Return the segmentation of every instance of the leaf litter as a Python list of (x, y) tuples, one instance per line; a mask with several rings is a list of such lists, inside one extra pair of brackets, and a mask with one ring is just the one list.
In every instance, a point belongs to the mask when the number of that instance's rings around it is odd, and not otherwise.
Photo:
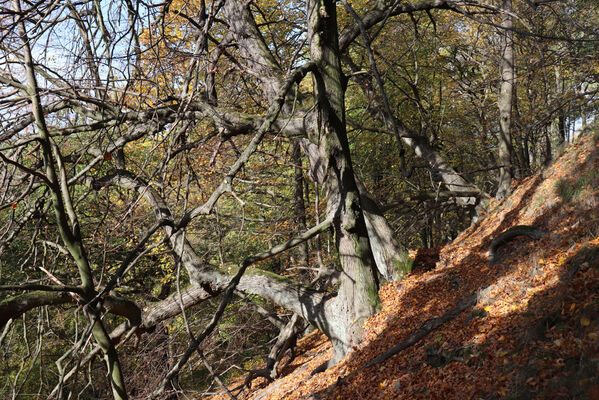
[[(379, 292), (382, 303), (382, 310), (365, 322), (363, 342), (341, 362), (324, 372), (312, 376), (311, 372), (333, 355), (330, 343), (322, 333), (316, 331), (299, 340), (295, 360), (281, 362), (280, 378), (269, 384), (261, 378), (255, 380), (249, 389), (242, 386), (244, 376), (228, 384), (238, 399), (362, 399), (599, 399), (599, 206), (599, 144), (596, 135), (586, 134), (569, 146), (561, 157), (549, 168), (515, 183), (512, 195), (500, 202), (492, 202), (487, 216), (460, 234), (453, 242), (421, 259), (435, 264), (419, 267), (401, 281), (384, 284)], [(488, 259), (489, 243), (500, 234), (515, 225), (533, 225), (550, 233), (538, 241), (518, 237), (505, 244), (499, 252), (499, 261), (491, 266)], [(367, 367), (375, 359), (413, 336), (433, 319), (442, 317), (473, 293), (477, 293), (475, 303), (428, 332), (419, 340), (384, 360)], [(229, 398), (224, 393), (210, 398), (216, 400)]]

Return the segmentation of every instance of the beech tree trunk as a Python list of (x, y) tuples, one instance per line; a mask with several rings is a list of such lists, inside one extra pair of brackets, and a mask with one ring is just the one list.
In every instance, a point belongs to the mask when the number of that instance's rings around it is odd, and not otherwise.
[[(293, 163), (295, 164), (294, 171), (294, 207), (295, 221), (298, 233), (304, 232), (306, 229), (306, 211), (304, 197), (304, 182), (302, 166), (301, 148), (298, 142), (294, 140), (291, 158)], [(303, 242), (297, 246), (298, 265), (307, 266), (308, 262), (308, 250), (307, 243)]]
[(318, 131), (311, 134), (311, 141), (317, 143), (322, 161), (328, 197), (328, 215), (332, 215), (340, 261), (343, 272), (337, 297), (330, 303), (327, 312), (330, 332), (326, 332), (332, 341), (335, 352), (332, 363), (342, 359), (352, 347), (361, 341), (362, 327), (365, 320), (374, 313), (380, 305), (375, 277), (375, 264), (360, 203), (360, 196), (353, 173), (345, 123), (344, 87), (339, 55), (336, 7), (334, 0), (309, 0), (307, 4), (308, 32), (311, 60), (316, 63), (317, 72), (313, 73), (318, 115)]
[(379, 207), (362, 183), (356, 179), (357, 184), (360, 192), (360, 198), (371, 247), (379, 274), (385, 279), (389, 281), (395, 281), (399, 280), (412, 269), (412, 261), (407, 252), (395, 239), (393, 230), (387, 221)]
[[(354, 177), (359, 190), (362, 209), (364, 216), (371, 247), (379, 274), (386, 280), (391, 281), (395, 281), (399, 279), (411, 269), (411, 260), (408, 254), (402, 246), (395, 240), (393, 231), (376, 202), (368, 192), (365, 186), (359, 179)], [(304, 151), (308, 156), (310, 167), (310, 175), (314, 181), (320, 184), (324, 181), (323, 159), (317, 146), (306, 139), (299, 141)], [(329, 192), (329, 196), (333, 195)]]
[(514, 51), (513, 34), (512, 30), (513, 24), (511, 13), (512, 9), (512, 0), (503, 0), (502, 6), (503, 10), (501, 23), (502, 47), (502, 54), (500, 67), (501, 71), (501, 80), (498, 101), (500, 124), (498, 159), (500, 164), (498, 188), (496, 195), (497, 199), (502, 199), (509, 194), (512, 177), (512, 108), (514, 88), (515, 71), (514, 62)]
[[(274, 95), (280, 86), (283, 74), (268, 48), (264, 45), (264, 41), (247, 5), (242, 5), (233, 0), (227, 0), (225, 4), (225, 9), (229, 19), (236, 22), (231, 25), (231, 30), (246, 61), (247, 67), (253, 74), (268, 82), (262, 88), (269, 101), (274, 101)], [(393, 232), (382, 214), (372, 199), (365, 205), (364, 201), (367, 194), (360, 189), (364, 214), (367, 220), (368, 232), (377, 267), (381, 275), (388, 280), (395, 280), (410, 269), (409, 257), (393, 237)], [(301, 139), (300, 144), (309, 161), (310, 167), (310, 178), (319, 184), (323, 184), (325, 171), (323, 167), (325, 162), (321, 156), (317, 139), (312, 142), (306, 139)], [(313, 112), (303, 122), (304, 135), (311, 136), (317, 129)], [(453, 174), (455, 180), (466, 185), (455, 185), (462, 190), (471, 189), (459, 175)], [(329, 196), (335, 197), (340, 195), (329, 192)], [(476, 199), (472, 198), (468, 202), (473, 205)], [(344, 91), (340, 80), (340, 94)], [(339, 57), (339, 50), (337, 46), (336, 57)], [(289, 110), (284, 109), (283, 113)]]

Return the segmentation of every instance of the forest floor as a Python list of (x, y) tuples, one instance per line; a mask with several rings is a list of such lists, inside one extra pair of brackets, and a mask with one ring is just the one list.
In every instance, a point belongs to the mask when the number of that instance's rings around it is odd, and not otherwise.
[[(437, 263), (417, 269), (400, 282), (388, 283), (381, 288), (382, 310), (366, 322), (363, 343), (335, 366), (322, 373), (311, 376), (313, 370), (332, 356), (332, 349), (326, 337), (318, 332), (311, 333), (298, 342), (297, 357), (290, 362), (284, 358), (280, 372), (282, 377), (269, 385), (261, 378), (254, 380), (251, 389), (241, 388), (245, 376), (229, 385), (237, 399), (362, 399), (599, 399), (599, 133), (586, 132), (574, 143), (568, 146), (560, 158), (544, 171), (516, 183), (512, 195), (501, 202), (495, 202), (486, 217), (460, 234), (456, 240), (440, 249)], [(538, 241), (520, 235), (499, 248), (493, 266), (489, 262), (490, 242), (501, 233), (516, 225), (533, 225), (550, 233)], [(372, 360), (410, 338), (419, 340), (383, 361), (367, 366)], [(462, 304), (464, 309), (448, 314), (458, 304)], [(477, 295), (472, 302), (460, 302), (473, 294)], [(224, 393), (213, 400), (231, 398)], [(435, 263), (436, 254), (429, 254), (428, 259)], [(431, 325), (440, 325), (429, 332)]]

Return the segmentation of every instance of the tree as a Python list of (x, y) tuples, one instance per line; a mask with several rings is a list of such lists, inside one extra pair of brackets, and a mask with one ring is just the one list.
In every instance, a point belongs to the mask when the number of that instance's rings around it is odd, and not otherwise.
[[(176, 259), (186, 268), (194, 287), (183, 294), (193, 303), (224, 292), (221, 313), (235, 289), (263, 296), (299, 314), (331, 336), (337, 350), (335, 360), (344, 356), (352, 345), (360, 341), (361, 322), (375, 311), (378, 303), (374, 273), (374, 264), (352, 171), (344, 119), (344, 110), (334, 5), (331, 1), (323, 15), (313, 3), (309, 7), (313, 60), (295, 69), (286, 77), (266, 47), (248, 6), (231, 1), (223, 4), (225, 13), (233, 23), (230, 28), (242, 57), (246, 57), (248, 69), (259, 73), (266, 98), (271, 104), (263, 117), (244, 116), (239, 113), (222, 114), (207, 102), (192, 103), (187, 117), (178, 104), (151, 106), (151, 97), (132, 98), (109, 70), (105, 71), (94, 62), (97, 45), (90, 45), (91, 35), (84, 37), (86, 67), (97, 85), (103, 74), (108, 86), (124, 91), (124, 97), (112, 92), (106, 99), (104, 90), (97, 87), (80, 94), (76, 88), (66, 94), (63, 107), (68, 109), (67, 118), (77, 122), (65, 126), (49, 104), (50, 96), (43, 105), (36, 75), (42, 75), (49, 86), (62, 87), (66, 79), (35, 67), (24, 20), (17, 17), (36, 10), (21, 11), (18, 1), (13, 3), (14, 26), (20, 26), (22, 44), (5, 50), (21, 58), (29, 81), (27, 86), (18, 84), (6, 70), (5, 80), (31, 97), (32, 112), (22, 117), (24, 129), (34, 120), (36, 128), (23, 147), (17, 138), (17, 152), (4, 157), (5, 165), (14, 167), (34, 182), (24, 193), (18, 193), (18, 187), (7, 187), (16, 197), (27, 197), (45, 187), (51, 200), (62, 243), (55, 243), (58, 248), (66, 247), (71, 260), (78, 266), (81, 285), (66, 285), (49, 273), (54, 285), (11, 285), (3, 290), (26, 290), (26, 293), (5, 299), (2, 303), (2, 325), (32, 308), (50, 304), (77, 303), (87, 310), (95, 340), (105, 355), (115, 398), (127, 398), (118, 357), (99, 317), (103, 310), (130, 317), (124, 329), (138, 329), (152, 313), (142, 313), (140, 306), (110, 294), (124, 274), (132, 267), (152, 236), (161, 231)], [(268, 132), (278, 129), (294, 129), (293, 122), (276, 119), (279, 113), (284, 112), (290, 89), (310, 71), (315, 74), (318, 126), (312, 135), (324, 160), (325, 184), (329, 192), (327, 212), (324, 222), (282, 245), (253, 257), (246, 257), (234, 278), (230, 277), (203, 263), (187, 237), (185, 229), (195, 218), (212, 213), (217, 202), (224, 193), (232, 191), (233, 180)], [(126, 149), (128, 143), (160, 132), (179, 118), (194, 119), (213, 115), (222, 136), (255, 130), (255, 135), (204, 204), (192, 207), (177, 221), (163, 195), (137, 174), (127, 170), (135, 161)], [(153, 211), (156, 221), (127, 255), (126, 259), (105, 285), (94, 281), (91, 259), (96, 257), (84, 244), (85, 239), (78, 215), (83, 211), (75, 205), (91, 194), (81, 192), (81, 185), (90, 169), (98, 172), (87, 176), (87, 182), (94, 191), (113, 186), (139, 194)], [(249, 266), (300, 243), (333, 225), (344, 275), (337, 296), (331, 298), (271, 274), (243, 274)], [(64, 147), (73, 138), (85, 139), (86, 133), (110, 130), (114, 136), (97, 146), (90, 143), (83, 150)], [(39, 172), (27, 166), (32, 158), (19, 157), (31, 141), (39, 141), (44, 168)], [(140, 57), (137, 43), (131, 55), (132, 85), (139, 76)], [(181, 87), (182, 103), (193, 99), (194, 91), (187, 92), (191, 73)], [(105, 42), (107, 54), (118, 47), (103, 31), (99, 43)], [(151, 310), (170, 308), (180, 295), (158, 303)], [(81, 19), (83, 13), (71, 9), (71, 16), (79, 28), (86, 25)], [(131, 36), (138, 38), (135, 18), (129, 18)], [(78, 171), (77, 163), (69, 165), (66, 160), (84, 160), (84, 172)], [(96, 9), (97, 14), (85, 14), (97, 22), (105, 10)], [(102, 162), (115, 163), (113, 171), (100, 168)], [(197, 50), (206, 45), (207, 35), (197, 41)], [(123, 112), (119, 102), (127, 108), (140, 107), (139, 111)], [(185, 143), (177, 126), (172, 133)], [(86, 70), (78, 78), (78, 85), (85, 82)], [(30, 203), (32, 216), (37, 210), (34, 203)], [(212, 14), (203, 21), (208, 26)], [(47, 118), (55, 124), (47, 128)], [(35, 165), (36, 148), (31, 153)], [(14, 101), (15, 110), (20, 110), (19, 103)]]
[[(208, 363), (204, 346), (219, 333), (235, 298), (244, 298), (281, 331), (280, 343), (299, 330), (295, 324), (300, 317), (329, 336), (336, 352), (327, 367), (342, 358), (361, 341), (361, 326), (378, 308), (378, 280), (399, 278), (411, 266), (403, 244), (413, 243), (414, 232), (401, 236), (382, 210), (390, 210), (390, 196), (406, 207), (394, 217), (402, 223), (409, 217), (429, 228), (429, 246), (446, 239), (439, 227), (434, 241), (432, 225), (468, 225), (461, 213), (465, 207), (482, 213), (487, 195), (478, 186), (491, 180), (485, 171), (487, 156), (463, 161), (462, 152), (481, 153), (491, 140), (466, 122), (469, 111), (481, 105), (479, 125), (486, 129), (495, 115), (481, 91), (495, 60), (468, 51), (476, 47), (465, 24), (456, 29), (445, 14), (454, 11), (475, 18), (477, 10), (499, 12), (483, 3), (436, 0), (345, 5), (345, 12), (332, 0), (286, 1), (278, 8), (269, 0), (247, 3), (233, 0), (185, 2), (175, 0), (159, 5), (128, 1), (36, 4), (15, 0), (1, 13), (2, 148), (1, 198), (3, 283), (0, 304), (0, 326), (6, 334), (18, 335), (32, 325), (28, 312), (38, 308), (54, 318), (37, 319), (40, 332), (49, 332), (61, 357), (57, 359), (56, 380), (38, 390), (53, 396), (80, 389), (75, 381), (81, 365), (93, 362), (95, 354), (103, 354), (113, 398), (128, 398), (127, 368), (132, 362), (126, 353), (117, 354), (117, 344), (153, 331), (170, 332), (176, 324), (185, 338), (176, 340), (178, 358), (165, 361), (168, 371), (143, 388), (142, 396), (161, 396), (192, 356)], [(295, 267), (311, 270), (316, 254), (315, 238), (329, 244), (315, 276), (297, 273)], [(411, 63), (393, 60), (407, 31), (415, 40), (405, 44), (412, 55)], [(14, 395), (27, 379), (8, 366)], [(301, 262), (289, 269), (288, 250), (299, 245)], [(469, 181), (460, 169), (481, 170)], [(433, 52), (436, 58), (423, 68), (420, 61)], [(293, 314), (282, 317), (269, 313), (276, 308)], [(381, 157), (374, 168), (363, 159)], [(312, 208), (306, 200), (311, 194), (317, 202)], [(31, 368), (46, 361), (27, 360)]]
[(512, 4), (511, 0), (503, 0), (501, 24), (502, 31), (501, 35), (502, 39), (501, 62), (501, 80), (498, 99), (500, 128), (498, 161), (501, 165), (500, 169), (499, 184), (496, 196), (501, 199), (510, 193), (510, 187), (512, 179), (512, 109), (512, 103), (514, 95), (515, 68), (514, 55), (514, 51), (512, 11)]

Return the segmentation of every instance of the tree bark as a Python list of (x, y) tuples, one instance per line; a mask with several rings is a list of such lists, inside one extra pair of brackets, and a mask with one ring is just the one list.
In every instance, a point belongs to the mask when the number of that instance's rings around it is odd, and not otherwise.
[[(298, 234), (306, 230), (306, 210), (304, 198), (304, 179), (302, 165), (301, 149), (298, 142), (294, 141), (292, 145), (293, 146), (291, 159), (294, 165), (294, 216)], [(308, 266), (308, 250), (307, 243), (305, 242), (298, 245), (297, 248), (298, 264), (305, 266)]]
[[(240, 47), (240, 51), (247, 56), (246, 65), (252, 74), (268, 80), (268, 85), (263, 88), (266, 97), (272, 101), (272, 96), (280, 86), (282, 71), (267, 47), (263, 45), (264, 41), (247, 7), (236, 4), (226, 4), (225, 10), (229, 19), (237, 21), (232, 28), (233, 34)], [(381, 238), (380, 245), (373, 245), (373, 250), (380, 273), (388, 280), (395, 280), (410, 267), (405, 263), (409, 261), (404, 251), (393, 238), (392, 231), (380, 210), (375, 210), (376, 206), (372, 200), (368, 203), (375, 206), (362, 209), (368, 221), (368, 231), (371, 242), (377, 243), (377, 238)], [(308, 158), (310, 166), (310, 176), (315, 182), (322, 184), (324, 180), (324, 162), (320, 155), (318, 146), (304, 139), (299, 142)], [(304, 133), (308, 136), (317, 129), (312, 122), (314, 116), (310, 115), (308, 125), (303, 125)], [(364, 198), (364, 192), (360, 191), (362, 198)], [(338, 195), (329, 193), (330, 197)], [(474, 204), (475, 199), (469, 200)], [(387, 259), (386, 263), (380, 262)], [(461, 181), (466, 183), (460, 176)]]
[[(362, 182), (355, 176), (355, 180), (359, 190), (362, 209), (364, 216), (371, 247), (379, 274), (385, 279), (389, 281), (394, 281), (399, 279), (411, 269), (411, 261), (406, 251), (395, 239), (393, 230), (388, 223), (383, 213)], [(308, 156), (310, 167), (310, 177), (317, 183), (323, 183), (325, 175), (324, 164), (322, 157), (317, 146), (306, 139), (301, 139), (300, 143), (304, 151)], [(329, 196), (334, 195), (329, 192)]]
[(362, 182), (357, 179), (356, 180), (360, 193), (360, 197), (371, 247), (379, 274), (387, 281), (398, 281), (411, 270), (412, 265), (412, 261), (407, 252), (395, 239), (394, 231), (388, 223), (382, 212), (377, 204), (370, 195)]
[(498, 101), (500, 124), (498, 156), (498, 160), (500, 164), (498, 187), (496, 195), (497, 199), (502, 199), (510, 193), (510, 187), (512, 179), (512, 108), (514, 88), (515, 71), (514, 60), (514, 47), (512, 27), (513, 23), (511, 14), (512, 10), (512, 0), (503, 0), (502, 6), (503, 10), (501, 22), (502, 51), (500, 67), (501, 73), (501, 80)]
[(380, 304), (375, 277), (375, 264), (361, 207), (359, 192), (354, 178), (345, 124), (344, 82), (339, 56), (336, 6), (333, 0), (316, 1), (310, 0), (307, 2), (308, 32), (311, 58), (318, 70), (313, 73), (318, 117), (318, 132), (313, 132), (310, 139), (318, 145), (323, 167), (326, 188), (328, 193), (327, 214), (333, 216), (339, 258), (343, 272), (337, 297), (330, 303), (326, 314), (330, 321), (328, 335), (331, 339), (335, 353), (329, 365), (333, 364), (344, 357), (361, 339), (363, 321), (375, 313)]
[(276, 96), (282, 84), (282, 70), (266, 44), (264, 39), (249, 9), (249, 2), (244, 2), (237, 0), (226, 0), (224, 6), (224, 11), (228, 18), (229, 28), (236, 40), (238, 49), (247, 66), (247, 70), (261, 82), (261, 88), (269, 102)]

